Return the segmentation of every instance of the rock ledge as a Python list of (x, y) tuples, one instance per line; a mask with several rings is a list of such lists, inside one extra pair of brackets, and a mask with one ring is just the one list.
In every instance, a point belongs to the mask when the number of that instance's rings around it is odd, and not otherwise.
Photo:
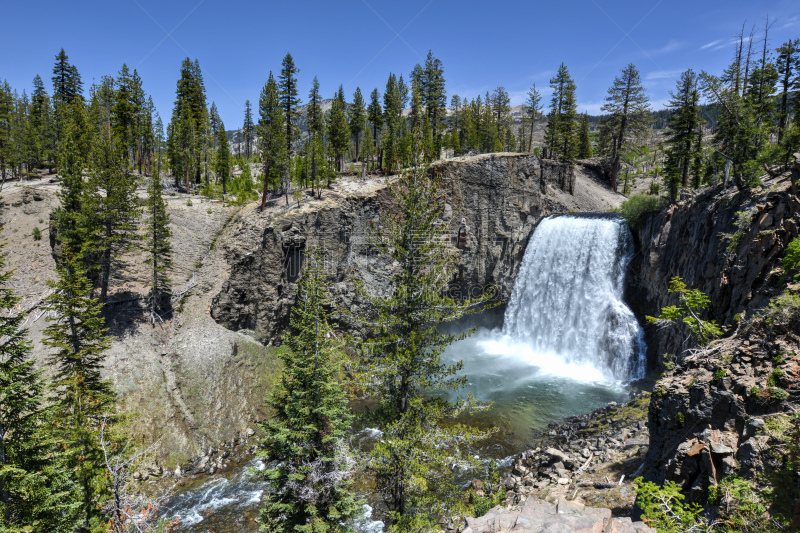
[(624, 517), (612, 518), (610, 509), (587, 507), (580, 503), (561, 499), (555, 504), (534, 498), (527, 498), (521, 509), (509, 510), (499, 506), (492, 509), (484, 516), (477, 518), (467, 518), (468, 527), (462, 533), (492, 533), (515, 532), (550, 533), (655, 533), (654, 529), (648, 527), (642, 522), (632, 522), (630, 518)]

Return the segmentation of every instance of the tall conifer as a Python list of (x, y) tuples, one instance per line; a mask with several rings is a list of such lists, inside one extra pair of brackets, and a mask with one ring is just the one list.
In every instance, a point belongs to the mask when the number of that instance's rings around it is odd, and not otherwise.
[(298, 297), (291, 314), (291, 329), (285, 338), (289, 350), (282, 354), (283, 370), (268, 402), (276, 414), (262, 425), (266, 437), (262, 440), (260, 456), (279, 461), (276, 467), (265, 470), (261, 475), (269, 481), (271, 488), (261, 514), (264, 531), (310, 533), (350, 530), (344, 523), (360, 512), (360, 506), (350, 491), (355, 463), (350, 457), (346, 440), (351, 421), (346, 394), (337, 379), (341, 357), (330, 325), (322, 254), (315, 253), (305, 261), (298, 287)]
[[(40, 372), (35, 371), (31, 344), (27, 339), (27, 330), (22, 328), (26, 316), (15, 309), (20, 299), (9, 286), (12, 272), (7, 271), (0, 274), (0, 364), (0, 531), (46, 530), (49, 511), (47, 504), (47, 479), (43, 472), (47, 467), (47, 442), (42, 437), (44, 390)], [(4, 268), (5, 258), (0, 255), (0, 269)]]
[(390, 262), (399, 265), (392, 272), (390, 282), (378, 293), (369, 290), (363, 280), (357, 284), (359, 294), (367, 303), (368, 314), (355, 318), (371, 332), (365, 340), (358, 340), (365, 361), (364, 386), (377, 397), (378, 403), (370, 423), (379, 423), (383, 433), (370, 454), (369, 465), (375, 476), (376, 488), (390, 510), (390, 531), (425, 531), (433, 527), (435, 520), (451, 511), (460, 496), (452, 481), (452, 465), (468, 468), (475, 463), (466, 448), (488, 434), (457, 425), (443, 424), (444, 420), (482, 407), (471, 400), (450, 402), (430, 391), (459, 389), (467, 378), (455, 376), (463, 365), (442, 363), (441, 355), (448, 344), (467, 336), (443, 334), (437, 329), (439, 324), (461, 317), (479, 307), (489, 295), (469, 301), (457, 301), (449, 297), (445, 288), (456, 268), (456, 257), (447, 245), (448, 220), (442, 225), (444, 191), (440, 177), (417, 166), (422, 138), (422, 125), (418, 120), (412, 127), (412, 149), (414, 168), (392, 183), (391, 190), (396, 200), (396, 208), (381, 217), (382, 228), (375, 228), (371, 239)]
[(285, 133), (286, 151), (287, 155), (291, 153), (292, 147), (292, 143), (296, 136), (296, 127), (293, 121), (297, 114), (296, 108), (300, 105), (301, 101), (298, 96), (297, 81), (296, 75), (300, 70), (295, 66), (292, 55), (288, 52), (283, 59), (282, 66), (278, 81), (279, 94), (285, 122)]
[(550, 81), (550, 85), (553, 90), (545, 135), (545, 143), (549, 157), (559, 157), (567, 161), (573, 161), (577, 153), (577, 104), (575, 94), (575, 85), (565, 64), (562, 62), (556, 74)]
[(650, 111), (649, 100), (641, 83), (639, 71), (633, 64), (629, 64), (614, 81), (613, 85), (609, 88), (605, 103), (601, 109), (614, 117), (615, 128), (612, 146), (612, 162), (611, 183), (612, 189), (616, 190), (621, 154), (635, 136), (648, 127), (650, 120)]
[(263, 167), (264, 181), (261, 205), (261, 210), (265, 209), (270, 184), (279, 183), (282, 178), (286, 155), (286, 145), (283, 137), (285, 124), (277, 85), (271, 71), (268, 81), (263, 88), (260, 96), (259, 105), (260, 118), (258, 123), (259, 143)]
[(90, 297), (91, 285), (76, 255), (68, 247), (64, 252), (58, 270), (58, 280), (49, 284), (55, 291), (45, 299), (45, 308), (52, 312), (44, 333), (44, 344), (53, 350), (47, 361), (54, 373), (52, 385), (54, 414), (51, 429), (59, 445), (54, 460), (74, 484), (69, 499), (61, 502), (59, 512), (73, 523), (77, 530), (89, 531), (100, 524), (103, 518), (101, 505), (107, 491), (102, 452), (99, 441), (101, 423), (114, 410), (115, 396), (111, 383), (101, 377), (101, 370), (110, 341), (101, 312), (101, 302)]
[(105, 130), (97, 140), (92, 154), (84, 199), (82, 222), (86, 232), (86, 241), (83, 251), (84, 256), (93, 268), (97, 268), (98, 283), (100, 288), (100, 301), (106, 302), (111, 276), (121, 256), (131, 249), (138, 239), (137, 226), (141, 211), (136, 200), (136, 178), (131, 171), (125, 150), (109, 131)]
[(364, 98), (359, 87), (357, 87), (353, 97), (353, 103), (349, 109), (349, 126), (351, 134), (355, 141), (355, 157), (357, 161), (359, 158), (359, 143), (362, 131), (366, 123), (366, 111)]

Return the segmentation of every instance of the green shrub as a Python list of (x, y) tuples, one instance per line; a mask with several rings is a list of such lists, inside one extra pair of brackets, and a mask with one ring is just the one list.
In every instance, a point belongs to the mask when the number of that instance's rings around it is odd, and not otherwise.
[(191, 198), (187, 199), (186, 204), (188, 206), (192, 206), (193, 204), (191, 199), (189, 199)]
[(727, 372), (728, 371), (724, 368), (720, 368), (715, 372), (714, 377), (714, 381), (718, 381), (722, 379), (726, 376)]
[(662, 487), (650, 482), (644, 482), (642, 478), (637, 478), (634, 483), (637, 496), (636, 502), (649, 526), (654, 528), (660, 533), (683, 533), (691, 528), (701, 526), (700, 532), (704, 530), (709, 526), (701, 515), (702, 507), (696, 503), (688, 504), (683, 503), (685, 497), (681, 492), (680, 486), (671, 481)]
[(783, 389), (778, 387), (772, 386), (767, 389), (770, 396), (774, 399), (780, 401), (784, 401), (788, 399), (789, 395), (787, 391)]
[(678, 324), (682, 323), (688, 328), (691, 335), (699, 345), (706, 345), (715, 338), (722, 335), (722, 329), (714, 320), (703, 320), (697, 317), (701, 311), (705, 310), (710, 302), (709, 298), (699, 289), (689, 289), (681, 277), (675, 277), (670, 281), (669, 292), (679, 294), (679, 305), (663, 307), (661, 314), (657, 317), (646, 316), (647, 320), (652, 323), (666, 321)]
[(739, 211), (735, 213), (736, 219), (734, 223), (737, 229), (737, 231), (733, 233), (720, 233), (722, 242), (728, 241), (726, 249), (727, 253), (732, 253), (735, 251), (742, 239), (749, 230), (752, 223), (752, 218), (758, 211), (756, 207), (750, 207), (750, 208)]
[(781, 329), (788, 326), (798, 319), (800, 315), (800, 294), (789, 290), (785, 291), (773, 299), (761, 315), (761, 316), (769, 327)]
[(682, 427), (685, 425), (685, 414), (682, 412), (678, 412), (676, 418), (676, 420), (679, 426)]
[(41, 230), (37, 227), (34, 227), (32, 234), (34, 241), (38, 241), (42, 239), (42, 234)]
[(763, 168), (760, 162), (756, 160), (750, 160), (739, 165), (734, 174), (738, 179), (739, 183), (744, 186), (754, 187), (762, 184), (761, 183), (760, 177), (765, 174)]
[[(782, 261), (782, 269), (788, 274), (796, 272), (800, 263), (800, 238), (795, 238), (788, 244), (786, 251), (786, 255)], [(794, 281), (800, 281), (800, 273), (798, 273), (793, 276)]]
[(643, 226), (647, 214), (659, 211), (667, 205), (667, 199), (663, 197), (640, 194), (632, 196), (624, 202), (620, 208), (620, 212), (632, 230), (637, 230)]
[(768, 385), (775, 386), (779, 385), (781, 379), (786, 373), (780, 369), (776, 368), (771, 373), (767, 381)]

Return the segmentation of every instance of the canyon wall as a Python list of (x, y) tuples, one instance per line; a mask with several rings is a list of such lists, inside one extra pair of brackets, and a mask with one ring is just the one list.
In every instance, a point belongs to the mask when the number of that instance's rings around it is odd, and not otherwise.
[[(667, 292), (670, 278), (681, 276), (690, 288), (698, 288), (708, 295), (711, 303), (702, 318), (715, 320), (725, 327), (725, 337), (698, 351), (688, 340), (686, 329), (648, 327), (648, 342), (661, 375), (655, 386), (649, 409), (650, 442), (644, 472), (646, 478), (659, 482), (676, 481), (688, 494), (691, 500), (702, 502), (708, 488), (732, 473), (756, 480), (763, 473), (780, 466), (781, 437), (765, 431), (765, 420), (791, 412), (788, 404), (800, 399), (799, 325), (791, 303), (784, 311), (768, 307), (788, 286), (780, 265), (789, 242), (797, 237), (800, 224), (800, 202), (790, 193), (788, 175), (766, 180), (763, 187), (741, 191), (716, 187), (653, 215), (637, 234), (640, 249), (632, 265), (631, 299), (640, 314), (657, 315), (663, 306), (677, 304), (677, 296)], [(662, 354), (675, 354), (672, 363), (663, 364)]]
[[(213, 300), (211, 314), (217, 322), (232, 330), (253, 330), (264, 340), (271, 339), (288, 324), (289, 311), (296, 298), (296, 282), (305, 254), (312, 249), (320, 249), (328, 272), (332, 298), (337, 306), (357, 311), (360, 305), (353, 283), (355, 272), (363, 279), (368, 289), (378, 291), (384, 286), (393, 268), (370, 242), (368, 227), (373, 224), (380, 226), (381, 218), (395, 210), (388, 180), (345, 178), (330, 191), (323, 191), (322, 198), (284, 206), (281, 199), (262, 213), (255, 205), (245, 209), (235, 218), (232, 237), (223, 244), (231, 274)], [(448, 243), (458, 253), (458, 271), (449, 288), (455, 296), (474, 295), (491, 288), (501, 301), (507, 301), (530, 235), (538, 222), (546, 215), (579, 211), (605, 211), (620, 204), (622, 197), (609, 191), (587, 171), (573, 169), (571, 165), (545, 160), (526, 154), (489, 154), (435, 163), (427, 170), (440, 175), (446, 183), (442, 222), (449, 222)], [(342, 327), (350, 328), (347, 317), (335, 314)]]

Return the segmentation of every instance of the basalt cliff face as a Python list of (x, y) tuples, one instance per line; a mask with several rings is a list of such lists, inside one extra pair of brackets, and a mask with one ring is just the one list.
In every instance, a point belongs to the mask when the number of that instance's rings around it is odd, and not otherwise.
[(786, 453), (781, 435), (765, 431), (769, 421), (781, 422), (790, 411), (789, 404), (800, 399), (800, 345), (800, 322), (795, 304), (785, 298), (793, 292), (779, 266), (790, 241), (797, 237), (800, 224), (800, 202), (790, 193), (788, 174), (766, 180), (763, 187), (741, 191), (716, 187), (655, 214), (636, 235), (640, 250), (632, 264), (631, 300), (640, 315), (657, 315), (662, 307), (677, 304), (677, 296), (668, 292), (669, 280), (678, 275), (689, 285), (708, 294), (711, 303), (702, 318), (716, 321), (726, 327), (725, 337), (704, 348), (693, 347), (686, 330), (649, 326), (648, 343), (654, 356), (674, 354), (673, 364), (658, 362), (658, 371), (664, 371), (655, 388), (649, 408), (650, 443), (646, 461), (645, 476), (658, 482), (675, 481), (683, 487), (693, 501), (702, 501), (709, 486), (718, 484), (725, 476), (736, 474), (753, 479), (778, 468)]
[[(217, 322), (232, 330), (253, 330), (264, 340), (272, 338), (288, 324), (289, 311), (296, 298), (296, 280), (305, 255), (312, 250), (320, 250), (328, 272), (332, 298), (338, 307), (358, 311), (361, 304), (354, 288), (354, 275), (363, 280), (368, 290), (381, 291), (394, 267), (378, 253), (369, 238), (369, 226), (380, 226), (382, 217), (395, 211), (388, 180), (345, 178), (331, 191), (323, 191), (322, 199), (307, 199), (301, 204), (282, 205), (281, 199), (262, 213), (255, 205), (243, 210), (234, 221), (233, 236), (224, 243), (230, 270), (229, 277), (213, 300), (211, 314)], [(587, 171), (574, 170), (571, 166), (525, 154), (491, 154), (436, 163), (427, 170), (439, 174), (446, 182), (442, 222), (449, 222), (448, 245), (457, 251), (459, 268), (449, 288), (455, 296), (477, 295), (490, 288), (500, 300), (507, 301), (530, 235), (538, 222), (547, 215), (575, 211), (605, 211), (620, 204), (622, 197), (609, 191)], [(336, 314), (343, 328), (353, 327), (346, 315)]]

